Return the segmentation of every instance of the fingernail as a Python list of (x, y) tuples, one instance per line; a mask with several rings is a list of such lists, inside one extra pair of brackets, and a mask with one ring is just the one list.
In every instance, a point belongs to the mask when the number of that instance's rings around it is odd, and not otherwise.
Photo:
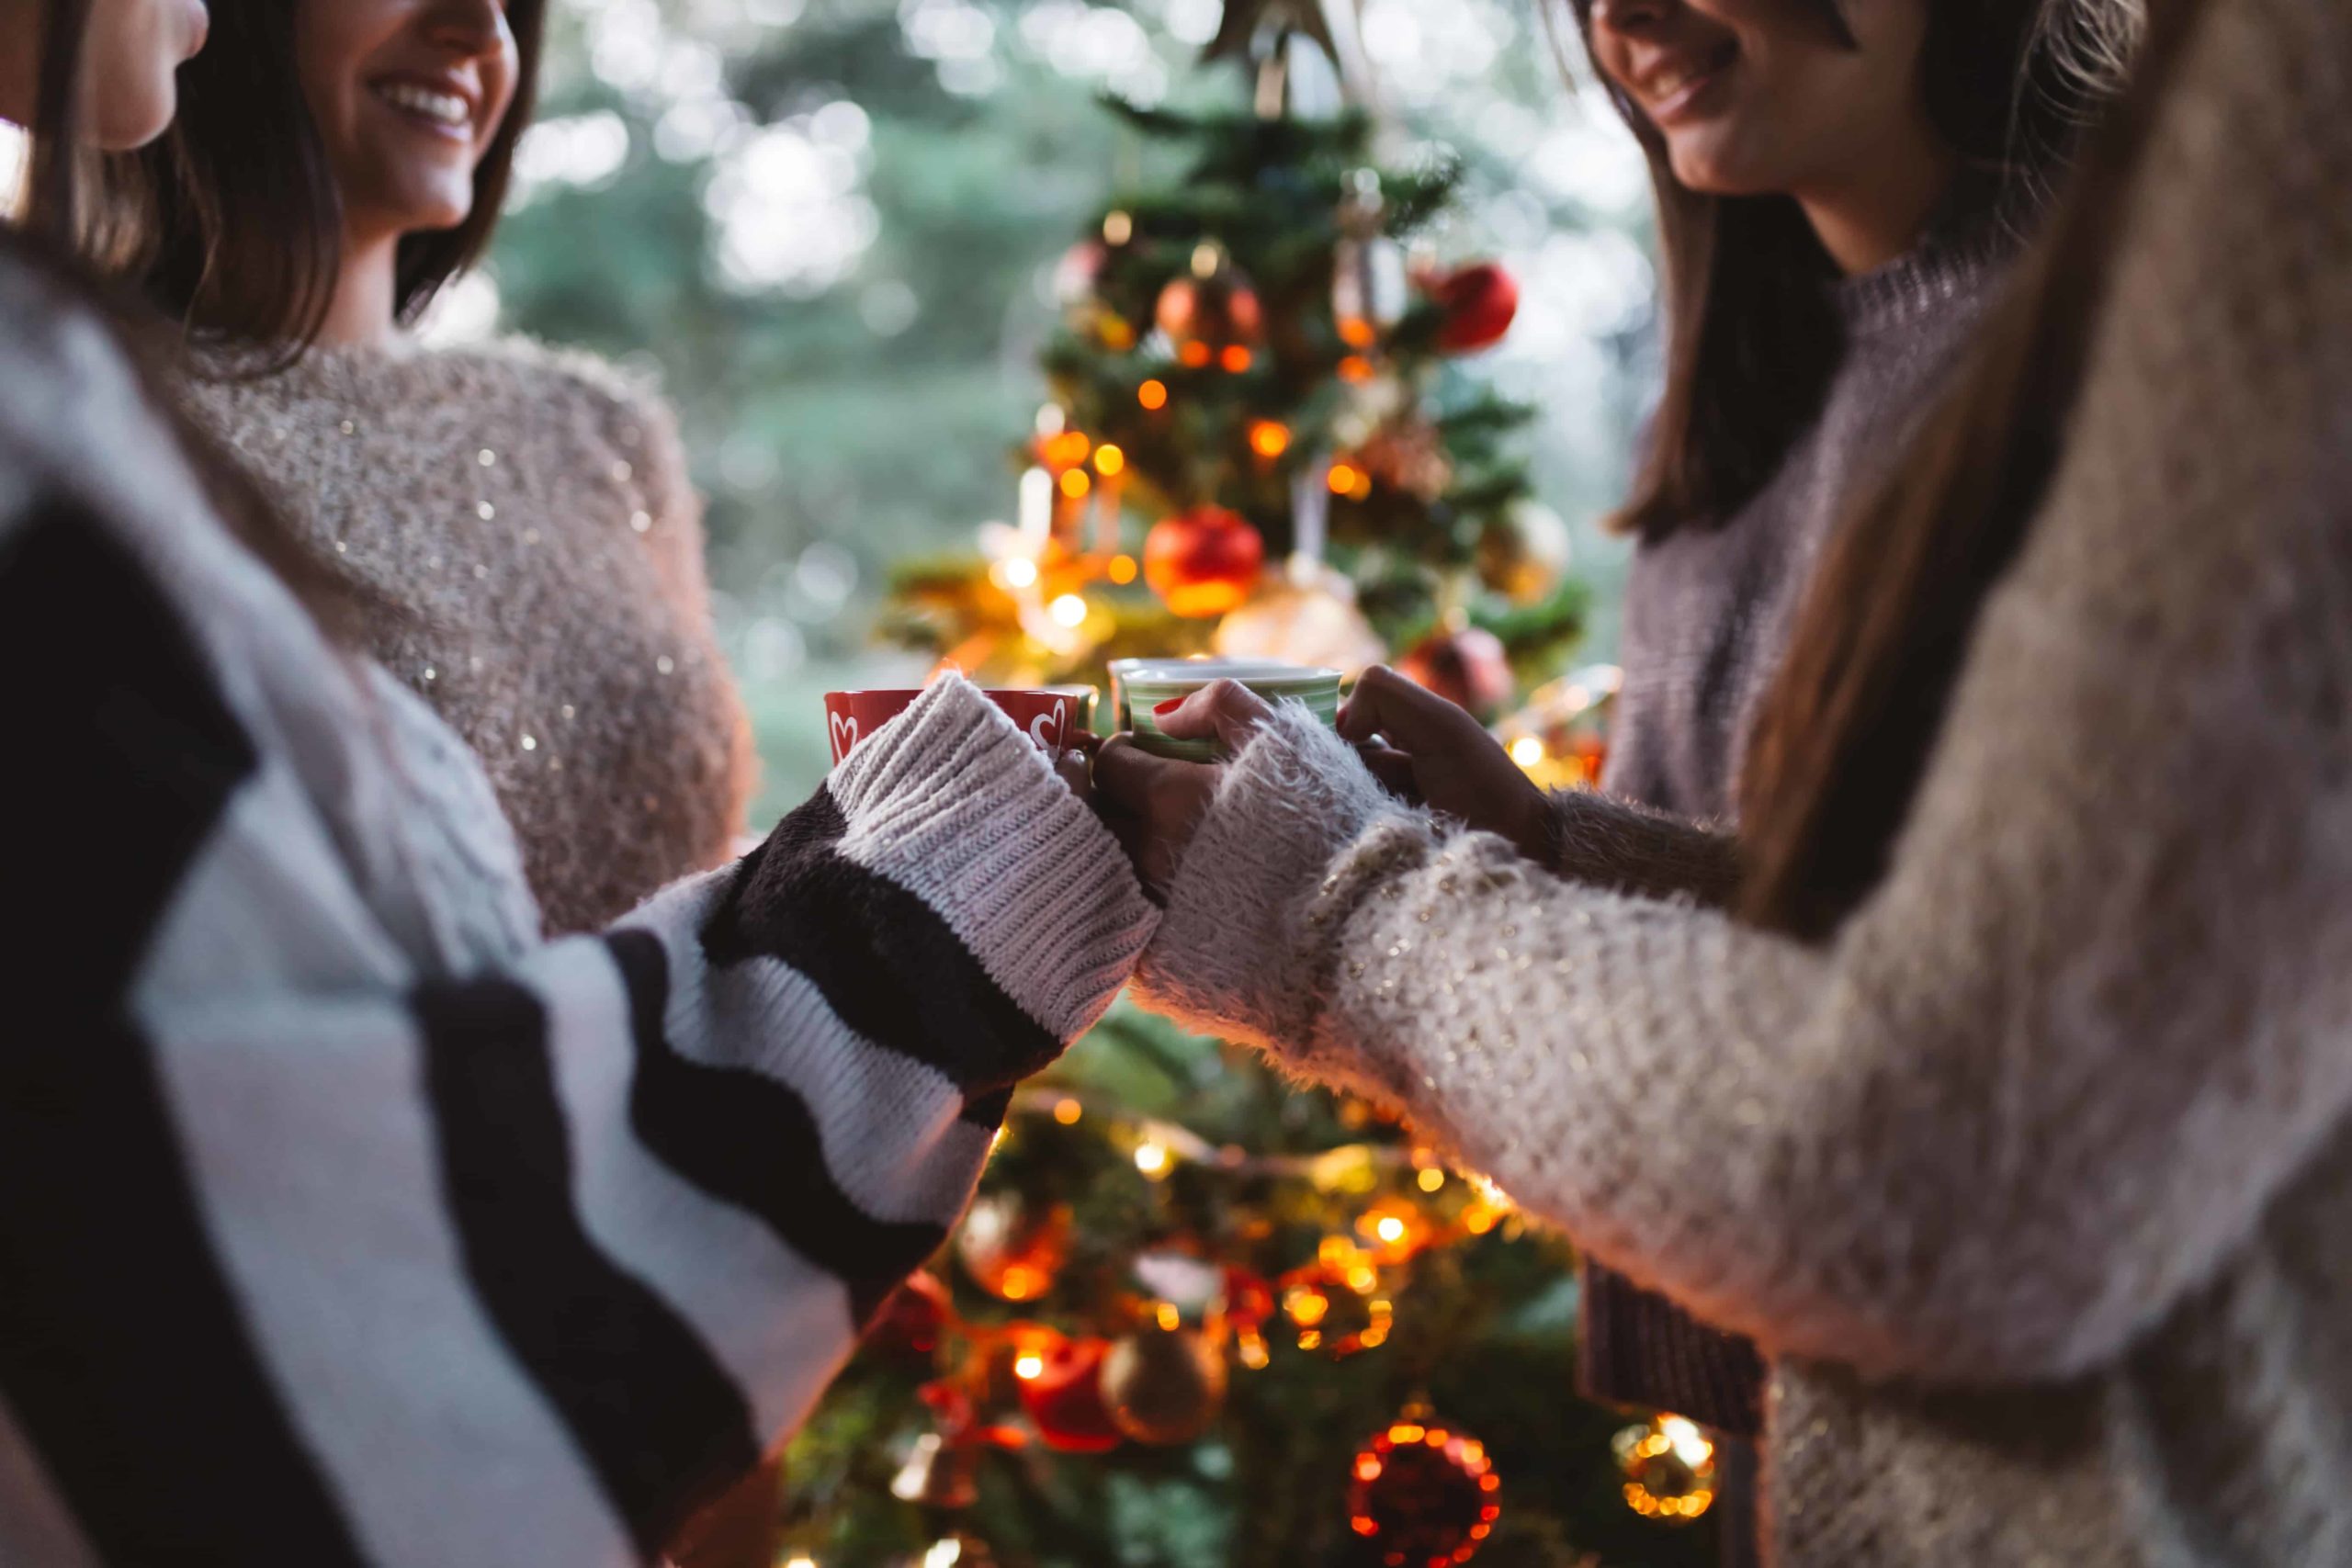
[(1182, 706), (1186, 699), (1182, 696), (1177, 696), (1156, 704), (1152, 710), (1155, 716), (1166, 715)]

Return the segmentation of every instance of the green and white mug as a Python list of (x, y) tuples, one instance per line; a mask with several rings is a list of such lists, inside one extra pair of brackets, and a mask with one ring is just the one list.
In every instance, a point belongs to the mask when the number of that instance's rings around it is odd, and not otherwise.
[(1220, 750), (1214, 740), (1178, 740), (1160, 732), (1152, 711), (1157, 705), (1188, 694), (1220, 679), (1233, 679), (1271, 702), (1298, 701), (1326, 725), (1335, 724), (1340, 699), (1340, 671), (1261, 660), (1193, 658), (1190, 659), (1124, 659), (1109, 664), (1118, 728), (1131, 732), (1142, 750), (1189, 762), (1219, 761)]

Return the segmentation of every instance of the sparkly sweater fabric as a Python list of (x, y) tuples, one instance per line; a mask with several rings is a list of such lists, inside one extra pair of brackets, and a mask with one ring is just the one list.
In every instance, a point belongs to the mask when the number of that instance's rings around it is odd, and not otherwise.
[[(1781, 664), (1806, 583), (1843, 507), (1883, 480), (1909, 425), (1928, 409), (1994, 298), (2023, 224), (2001, 211), (1992, 180), (1968, 177), (1922, 244), (1907, 256), (1834, 288), (1845, 350), (1819, 417), (1754, 499), (1718, 526), (1690, 525), (1644, 542), (1628, 578), (1621, 658), (1628, 673), (1612, 718), (1607, 791), (1687, 818), (1733, 820), (1737, 770), (1758, 705)], [(1580, 1378), (1589, 1393), (1605, 1400), (1673, 1409), (1722, 1430), (1752, 1437), (1761, 1422), (1762, 1367), (1751, 1346), (1696, 1322), (1664, 1299), (1589, 1262), (1583, 1272)]]
[(1685, 900), (1627, 896), (1393, 804), (1338, 739), (1290, 713), (1241, 754), (1196, 833), (1136, 985), (1150, 1007), (1269, 1047), (1299, 1072), (1394, 1102), (1595, 1257), (1761, 1346), (1770, 1368), (1763, 1452), (1767, 1556), (1801, 1568), (2339, 1568), (2352, 1554), (2352, 10), (2327, 0), (2211, 0), (2171, 80), (2128, 204), (2068, 442), (2022, 554), (1989, 599), (1885, 880), (1826, 945), (1792, 943)]
[(187, 388), (191, 411), (258, 473), (324, 565), (358, 592), (363, 649), (429, 702), (478, 754), (522, 845), (527, 875), (551, 934), (599, 928), (672, 880), (720, 863), (741, 829), (753, 771), (747, 720), (710, 627), (700, 513), (668, 410), (599, 361), (516, 341), (462, 350), (313, 350), (290, 370), (262, 379), (207, 377)]

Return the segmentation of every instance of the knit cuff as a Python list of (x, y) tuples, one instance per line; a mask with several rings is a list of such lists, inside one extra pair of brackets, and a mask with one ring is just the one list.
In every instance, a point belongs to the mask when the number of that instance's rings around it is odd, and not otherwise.
[(943, 918), (993, 979), (1027, 1014), (1066, 1042), (1091, 1027), (1128, 976), (1159, 920), (1119, 844), (1007, 715), (963, 678), (950, 673), (936, 681), (912, 705), (854, 749), (827, 781), (847, 824), (838, 852), (916, 894)]
[(1332, 863), (1377, 824), (1428, 842), (1435, 831), (1425, 816), (1408, 811), (1385, 794), (1349, 747), (1301, 705), (1285, 703), (1229, 766), (1186, 849), (1159, 933), (1145, 954), (1135, 981), (1137, 1000), (1192, 1027), (1261, 1046), (1311, 1072), (1322, 1067), (1308, 1059), (1329, 977), (1338, 923), (1320, 906), (1334, 885)]

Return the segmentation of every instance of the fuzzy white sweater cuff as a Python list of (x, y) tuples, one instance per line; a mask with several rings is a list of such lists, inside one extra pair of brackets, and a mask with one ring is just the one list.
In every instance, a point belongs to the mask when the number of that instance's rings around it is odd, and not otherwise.
[(1139, 1002), (1190, 1027), (1263, 1047), (1299, 1069), (1325, 1078), (1358, 1079), (1353, 1064), (1320, 1061), (1315, 1040), (1336, 954), (1334, 921), (1322, 914), (1340, 882), (1332, 865), (1351, 846), (1372, 832), (1410, 852), (1425, 852), (1438, 836), (1432, 820), (1390, 798), (1346, 744), (1302, 706), (1286, 703), (1227, 769), (1210, 807), (1189, 843), (1158, 933), (1144, 955), (1133, 985)]

